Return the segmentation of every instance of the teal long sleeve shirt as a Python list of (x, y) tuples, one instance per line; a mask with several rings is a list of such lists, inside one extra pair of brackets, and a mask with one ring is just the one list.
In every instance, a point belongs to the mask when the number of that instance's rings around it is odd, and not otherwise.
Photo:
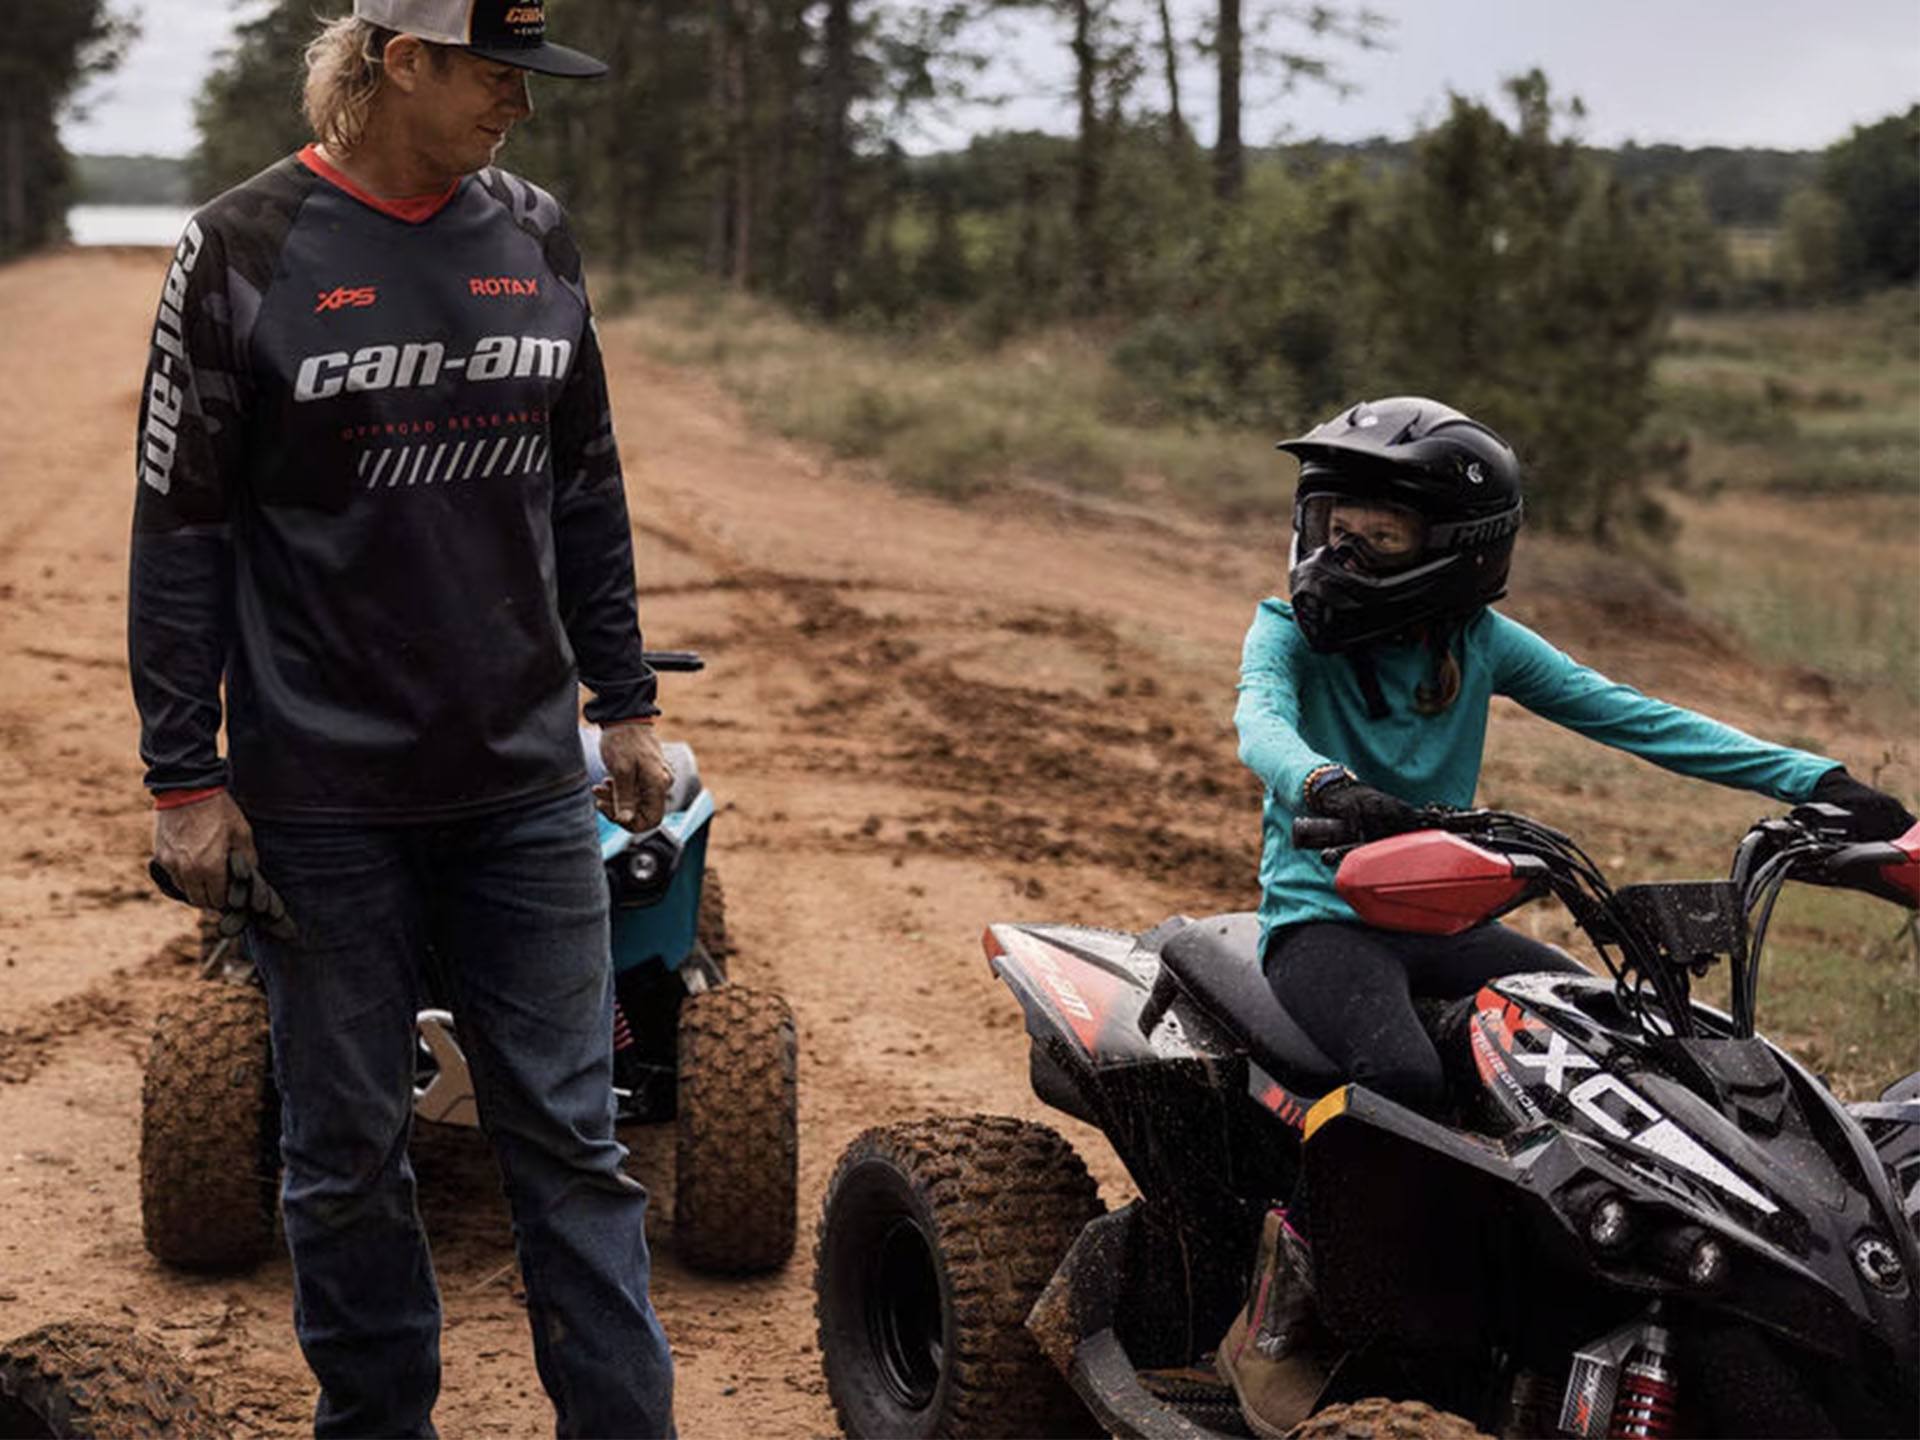
[(1333, 887), (1333, 872), (1313, 853), (1293, 849), (1290, 822), (1304, 811), (1303, 783), (1312, 770), (1342, 764), (1363, 782), (1415, 805), (1471, 806), (1483, 758), (1490, 696), (1503, 694), (1550, 721), (1679, 773), (1797, 803), (1808, 797), (1819, 778), (1839, 761), (1766, 742), (1689, 710), (1659, 701), (1581, 665), (1521, 623), (1487, 608), (1462, 627), (1452, 642), (1462, 675), (1456, 703), (1435, 716), (1420, 715), (1414, 705), (1415, 688), (1430, 675), (1431, 659), (1424, 645), (1378, 646), (1372, 652), (1379, 684), (1392, 714), (1371, 719), (1353, 666), (1345, 655), (1316, 654), (1308, 647), (1286, 602), (1271, 597), (1261, 603), (1245, 641), (1236, 718), (1240, 757), (1265, 785), (1261, 882), (1262, 944), (1274, 928), (1308, 921), (1357, 919)]

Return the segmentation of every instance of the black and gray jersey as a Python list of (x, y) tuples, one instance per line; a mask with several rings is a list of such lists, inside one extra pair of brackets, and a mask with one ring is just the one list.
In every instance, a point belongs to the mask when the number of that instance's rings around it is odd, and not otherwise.
[[(248, 813), (284, 819), (423, 820), (471, 814), (580, 783), (579, 685), (593, 692), (586, 716), (602, 722), (654, 713), (655, 680), (641, 656), (628, 517), (601, 356), (575, 245), (557, 203), (536, 187), (496, 169), (463, 179), (437, 207), (404, 214), (356, 192), (310, 151), (283, 161), (200, 210), (187, 227), (165, 281), (141, 406), (130, 593), (130, 655), (149, 787), (157, 792), (228, 785)], [(227, 760), (218, 751), (224, 681)]]

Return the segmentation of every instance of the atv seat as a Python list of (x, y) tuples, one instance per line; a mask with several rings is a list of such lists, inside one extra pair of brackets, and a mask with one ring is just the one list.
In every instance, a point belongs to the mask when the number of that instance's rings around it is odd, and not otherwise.
[(1171, 970), (1188, 996), (1218, 1023), (1245, 1042), (1254, 1060), (1285, 1085), (1315, 1094), (1332, 1090), (1346, 1079), (1279, 1005), (1262, 972), (1258, 959), (1259, 925), (1257, 914), (1242, 912), (1195, 919), (1166, 941), (1160, 951), (1163, 963)]

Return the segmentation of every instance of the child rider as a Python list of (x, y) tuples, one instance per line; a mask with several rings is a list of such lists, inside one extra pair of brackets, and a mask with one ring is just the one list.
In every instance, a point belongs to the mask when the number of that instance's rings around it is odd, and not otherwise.
[[(1474, 799), (1492, 694), (1504, 695), (1551, 721), (1679, 773), (1791, 802), (1824, 801), (1844, 808), (1856, 840), (1892, 839), (1915, 822), (1899, 801), (1854, 779), (1833, 759), (1774, 745), (1606, 679), (1489, 605), (1503, 595), (1522, 512), (1520, 467), (1511, 448), (1487, 426), (1427, 398), (1399, 397), (1358, 404), (1281, 448), (1300, 459), (1287, 601), (1262, 600), (1245, 642), (1237, 717), (1241, 758), (1265, 784), (1261, 919), (1263, 969), (1280, 1004), (1350, 1080), (1428, 1114), (1444, 1101), (1441, 1060), (1415, 1014), (1414, 997), (1466, 995), (1500, 974), (1580, 968), (1561, 952), (1491, 921), (1452, 938), (1387, 932), (1361, 924), (1316, 853), (1292, 848), (1291, 823), (1300, 814), (1341, 819), (1360, 840), (1416, 828), (1416, 806), (1468, 807)], [(1220, 1348), (1218, 1361), (1257, 1434), (1277, 1437), (1305, 1417), (1325, 1376), (1324, 1354), (1313, 1338), (1304, 1246), (1279, 1209), (1268, 1216), (1248, 1304)]]

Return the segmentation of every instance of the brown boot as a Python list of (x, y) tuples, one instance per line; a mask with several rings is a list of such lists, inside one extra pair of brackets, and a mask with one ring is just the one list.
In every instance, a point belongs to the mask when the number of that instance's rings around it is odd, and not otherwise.
[(1248, 1426), (1265, 1440), (1279, 1440), (1308, 1416), (1327, 1379), (1331, 1365), (1316, 1321), (1304, 1243), (1287, 1225), (1284, 1210), (1274, 1209), (1265, 1217), (1247, 1304), (1236, 1318), (1217, 1352), (1216, 1367), (1233, 1388)]

